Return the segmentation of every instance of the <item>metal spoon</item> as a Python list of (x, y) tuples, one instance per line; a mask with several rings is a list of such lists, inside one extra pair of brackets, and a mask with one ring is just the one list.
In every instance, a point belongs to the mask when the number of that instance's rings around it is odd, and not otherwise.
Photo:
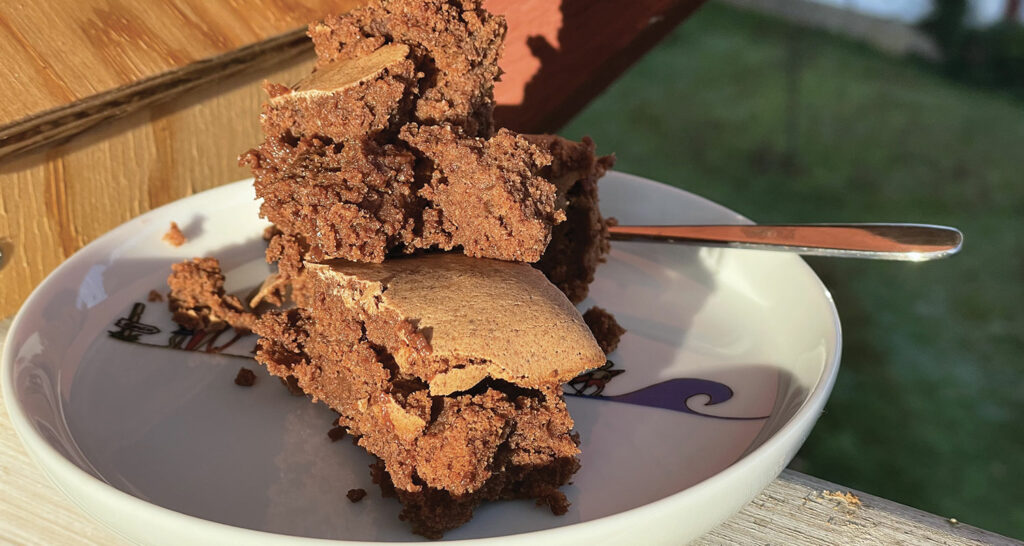
[(962, 246), (963, 236), (959, 230), (944, 226), (898, 223), (862, 223), (858, 224), (747, 225), (614, 226), (609, 228), (612, 240), (632, 240), (689, 243), (711, 246), (786, 251), (809, 255), (912, 261), (923, 261), (941, 258), (957, 253)]

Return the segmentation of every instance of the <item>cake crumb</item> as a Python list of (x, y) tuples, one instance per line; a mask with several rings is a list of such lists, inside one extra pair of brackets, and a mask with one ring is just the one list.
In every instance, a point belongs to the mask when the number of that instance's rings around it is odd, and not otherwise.
[(245, 387), (250, 387), (255, 383), (256, 377), (253, 371), (245, 367), (241, 367), (238, 372), (234, 380), (234, 384)]
[(306, 394), (298, 384), (297, 377), (290, 375), (286, 378), (279, 378), (281, 382), (293, 396), (302, 396)]
[(357, 488), (355, 489), (351, 489), (347, 492), (346, 496), (352, 503), (356, 503), (362, 500), (367, 494), (365, 490), (361, 488)]
[(170, 289), (168, 300), (168, 306), (173, 315), (174, 322), (188, 329), (196, 330), (201, 328), (208, 331), (221, 330), (227, 324), (239, 331), (250, 332), (258, 316), (247, 309), (236, 296), (227, 294), (224, 289), (225, 279), (217, 259), (207, 257), (188, 260), (172, 265), (172, 272), (167, 281)]
[(627, 331), (618, 324), (613, 315), (601, 307), (593, 306), (583, 314), (583, 318), (586, 324), (590, 329), (603, 352), (607, 355), (616, 349), (622, 336)]
[(147, 301), (152, 302), (163, 302), (164, 300), (163, 295), (159, 292), (154, 289), (149, 292), (147, 297)]
[(327, 434), (331, 441), (332, 442), (336, 442), (344, 438), (347, 434), (347, 429), (342, 426), (336, 426), (329, 430)]
[(162, 237), (163, 240), (172, 246), (179, 247), (183, 245), (187, 240), (177, 224), (178, 223), (172, 221), (168, 230)]
[(535, 504), (538, 506), (548, 506), (553, 514), (559, 516), (566, 514), (571, 504), (563, 493), (557, 490), (553, 490), (548, 493), (537, 498)]
[(827, 498), (844, 501), (848, 505), (857, 507), (861, 506), (861, 502), (859, 498), (851, 492), (843, 493), (839, 491), (830, 491), (826, 490), (822, 492), (822, 496)]

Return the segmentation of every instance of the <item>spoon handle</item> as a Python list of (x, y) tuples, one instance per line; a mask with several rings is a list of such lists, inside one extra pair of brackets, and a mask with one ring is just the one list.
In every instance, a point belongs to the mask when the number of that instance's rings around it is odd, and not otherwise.
[(956, 228), (932, 225), (897, 223), (862, 223), (856, 224), (742, 225), (617, 226), (611, 226), (609, 230), (612, 240), (632, 240), (685, 243), (736, 248), (788, 251), (808, 255), (913, 261), (923, 261), (946, 257), (959, 251), (963, 241), (963, 234)]

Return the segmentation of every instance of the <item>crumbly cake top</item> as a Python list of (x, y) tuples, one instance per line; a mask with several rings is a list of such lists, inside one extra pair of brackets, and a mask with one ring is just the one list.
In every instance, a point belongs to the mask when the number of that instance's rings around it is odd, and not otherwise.
[[(411, 323), (431, 346), (430, 360), (448, 364), (428, 380), (431, 394), (441, 395), (468, 389), (487, 377), (504, 380), (527, 388), (566, 382), (582, 372), (602, 365), (605, 360), (603, 353), (575, 307), (537, 270), (525, 264), (475, 258), (445, 253), (393, 259), (380, 264), (360, 263), (336, 260), (321, 264), (306, 264), (308, 272), (336, 285), (335, 294), (341, 296), (346, 306), (357, 307), (365, 314), (394, 313)], [(418, 356), (410, 353), (394, 355), (401, 369), (405, 364), (401, 360)]]

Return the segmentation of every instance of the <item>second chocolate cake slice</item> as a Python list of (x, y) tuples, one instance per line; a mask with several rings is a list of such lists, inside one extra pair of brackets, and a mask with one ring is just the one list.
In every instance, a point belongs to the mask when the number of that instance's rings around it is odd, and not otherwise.
[(504, 31), (504, 18), (487, 14), (478, 1), (430, 0), (373, 0), (366, 6), (310, 26), (318, 57), (317, 70), (295, 86), (267, 85), (270, 97), (263, 112), (264, 142), (241, 158), (253, 171), (257, 196), (264, 200), (259, 212), (287, 235), (301, 238), (311, 261), (335, 258), (378, 263), (393, 255), (425, 249), (454, 250), (473, 256), (534, 263), (541, 259), (559, 225), (571, 216), (575, 227), (560, 232), (574, 235), (571, 245), (559, 244), (545, 271), (576, 302), (586, 291), (572, 284), (571, 275), (589, 282), (594, 264), (607, 249), (593, 185), (605, 165), (596, 161), (592, 144), (518, 135), (492, 126), (493, 88)]
[(339, 425), (346, 426), (362, 446), (381, 460), (376, 479), (403, 502), (403, 515), (418, 533), (434, 537), (469, 520), (474, 507), (482, 501), (509, 498), (533, 498), (563, 512), (567, 503), (558, 490), (578, 468), (576, 443), (560, 384), (605, 362), (603, 353), (575, 308), (540, 272), (526, 265), (450, 254), (436, 254), (371, 264), (342, 261), (306, 265), (298, 309), (264, 315), (254, 328), (260, 336), (257, 359), (278, 377), (294, 376), (303, 390), (340, 413)]

